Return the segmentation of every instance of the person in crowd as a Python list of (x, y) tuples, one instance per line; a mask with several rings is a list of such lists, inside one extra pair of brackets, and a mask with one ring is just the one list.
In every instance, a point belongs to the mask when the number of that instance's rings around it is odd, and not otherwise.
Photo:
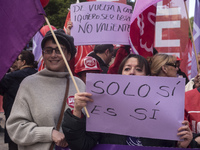
[(197, 141), (193, 144), (196, 144), (196, 147), (200, 148), (200, 144), (197, 142), (200, 141), (200, 133), (199, 135), (200, 131), (200, 102), (199, 104), (200, 96), (200, 87), (199, 87), (197, 88), (196, 88), (192, 90), (185, 92), (185, 119), (187, 119), (189, 121), (190, 125), (190, 127), (194, 135), (195, 141)]
[(15, 60), (15, 61), (12, 65), (9, 70), (9, 72), (11, 72), (15, 71), (19, 69), (17, 65), (17, 60)]
[(114, 46), (111, 44), (102, 44), (100, 45), (95, 45), (93, 52), (89, 53), (88, 56), (90, 56), (94, 58), (99, 62), (100, 66), (101, 70), (102, 68), (102, 73), (106, 73), (108, 72), (109, 64), (111, 61), (113, 54), (114, 48), (113, 50)]
[[(151, 60), (150, 64), (151, 70), (152, 75), (157, 76), (173, 77), (177, 77), (176, 75), (178, 70), (177, 59), (175, 56), (164, 54), (156, 54)], [(188, 102), (189, 98), (191, 100), (192, 99), (200, 94), (191, 96), (191, 94), (188, 98), (187, 94), (188, 95), (186, 91), (185, 104), (185, 116), (187, 116), (188, 114), (187, 109), (191, 109), (194, 106), (194, 108), (198, 104), (192, 105), (190, 100), (190, 104)], [(190, 146), (195, 148), (199, 148), (200, 145), (196, 142), (198, 141), (200, 144), (200, 135), (194, 135), (194, 139), (190, 144)], [(185, 118), (185, 120), (188, 120), (191, 124), (191, 120), (186, 117)], [(185, 122), (187, 126), (188, 124), (189, 126), (188, 122)], [(194, 92), (198, 93), (197, 90)], [(194, 101), (194, 103), (197, 102), (197, 101)], [(198, 100), (198, 98), (196, 99)]]
[[(113, 134), (105, 133), (87, 132), (86, 129), (86, 119), (82, 112), (82, 108), (86, 106), (88, 101), (92, 102), (94, 101), (90, 98), (91, 94), (86, 92), (82, 92), (84, 93), (79, 93), (75, 94), (75, 103), (74, 110), (67, 109), (64, 115), (64, 119), (63, 121), (62, 128), (69, 146), (72, 150), (89, 150), (93, 148), (97, 143), (102, 144), (118, 144), (123, 145), (142, 146), (158, 146), (175, 147), (177, 142), (173, 141), (161, 140), (153, 139), (139, 138)], [(150, 75), (150, 68), (148, 63), (146, 59), (143, 57), (139, 55), (134, 54), (130, 54), (123, 60), (119, 67), (119, 69), (118, 73), (124, 75), (137, 75), (141, 76)], [(176, 135), (180, 135), (180, 139), (184, 139), (184, 140), (180, 142), (179, 146), (182, 147), (187, 147), (192, 139), (192, 135), (191, 130), (190, 130), (188, 125), (185, 126), (185, 125), (178, 129), (179, 133)], [(136, 142), (131, 142), (131, 141), (135, 141)], [(186, 124), (185, 121), (184, 124)]]
[[(18, 144), (19, 150), (48, 150), (53, 142), (54, 146), (67, 147), (68, 143), (66, 142), (65, 137), (61, 130), (57, 130), (55, 129), (57, 125), (61, 111), (61, 108), (64, 103), (66, 105), (66, 109), (74, 106), (71, 102), (75, 93), (76, 93), (76, 89), (74, 85), (67, 69), (65, 63), (51, 32), (52, 31), (48, 31), (43, 39), (41, 44), (42, 48), (42, 53), (46, 68), (27, 78), (23, 80), (19, 88), (10, 116), (7, 121), (7, 128), (9, 135), (14, 142)], [(68, 61), (74, 57), (76, 50), (74, 45), (74, 41), (73, 37), (66, 34), (63, 29), (54, 30), (55, 35), (57, 38), (66, 59)], [(85, 91), (85, 85), (79, 78), (75, 77), (74, 78), (79, 88), (80, 92)], [(66, 92), (68, 87), (68, 95), (64, 96)], [(63, 99), (66, 97), (68, 99)], [(66, 84), (69, 83), (69, 86)]]
[[(198, 73), (194, 78), (190, 79), (190, 81), (186, 84), (185, 89), (186, 92), (193, 89), (200, 87), (200, 73)], [(198, 60), (197, 59), (199, 66), (200, 69), (200, 51), (197, 56)]]
[(150, 64), (151, 72), (152, 76), (158, 76), (173, 77), (177, 77), (178, 66), (176, 64), (176, 57), (171, 55), (163, 54), (159, 54), (161, 53), (154, 55), (150, 60)]
[(186, 74), (180, 69), (181, 59), (179, 57), (175, 57), (177, 58), (176, 63), (177, 68), (178, 66), (177, 76), (180, 77), (185, 78), (185, 86), (189, 81), (189, 80)]
[(86, 73), (101, 73), (102, 71), (98, 62), (95, 58), (87, 56), (83, 58), (82, 58), (80, 62), (78, 63), (76, 68), (75, 71), (75, 72), (80, 79), (85, 83), (86, 83)]
[[(18, 57), (17, 58), (17, 59), (12, 66), (16, 69), (16, 71), (12, 71), (9, 73), (8, 73), (1, 79), (0, 84), (0, 93), (3, 97), (3, 107), (5, 115), (5, 119), (7, 120), (10, 115), (11, 110), (19, 87), (22, 80), (28, 76), (29, 76), (36, 73), (37, 71), (34, 69), (37, 67), (37, 63), (34, 60), (34, 55), (29, 51), (22, 51)], [(8, 143), (9, 149), (10, 150), (17, 150), (17, 144), (14, 143), (10, 138), (7, 132), (7, 128), (5, 125), (5, 143)]]
[(130, 45), (121, 45), (117, 51), (113, 64), (110, 65), (107, 73), (110, 74), (117, 74), (118, 72), (119, 67), (124, 58), (129, 54), (130, 54)]

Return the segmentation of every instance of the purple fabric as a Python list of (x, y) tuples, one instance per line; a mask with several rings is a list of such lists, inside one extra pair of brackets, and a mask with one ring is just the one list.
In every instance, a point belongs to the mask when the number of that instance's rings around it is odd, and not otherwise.
[(40, 2), (40, 0), (0, 0), (1, 7), (0, 8), (0, 21), (1, 19), (0, 28), (1, 32), (0, 37), (0, 48), (1, 46), (0, 53), (0, 79), (2, 78), (12, 64), (23, 49), (26, 45), (31, 39), (34, 35), (44, 23), (45, 21), (43, 15), (45, 13), (42, 6)]
[[(186, 149), (182, 148), (173, 148), (169, 147), (171, 148), (161, 147), (151, 147), (135, 146), (120, 145), (104, 144), (100, 144), (96, 146), (94, 146), (96, 147), (91, 150), (186, 150)], [(193, 150), (189, 148), (188, 148), (187, 149), (188, 150)]]
[[(194, 17), (193, 28), (193, 35), (196, 49), (197, 55), (199, 51), (200, 53), (200, 16), (199, 18), (200, 12), (200, 1), (198, 0), (196, 0), (195, 11)], [(194, 49), (193, 47), (192, 54), (192, 63), (191, 72), (191, 76), (192, 78), (196, 76), (197, 74), (197, 67), (195, 55), (194, 50)]]
[(43, 39), (43, 37), (40, 31), (38, 31), (33, 38), (33, 51), (32, 51), (35, 57), (35, 61), (38, 61), (38, 68), (41, 64), (41, 62), (42, 52), (41, 43)]

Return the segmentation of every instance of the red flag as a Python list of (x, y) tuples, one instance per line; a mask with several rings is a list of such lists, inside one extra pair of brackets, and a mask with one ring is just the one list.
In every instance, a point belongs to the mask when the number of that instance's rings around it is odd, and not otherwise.
[(2, 78), (12, 64), (23, 49), (26, 45), (31, 39), (34, 35), (41, 27), (44, 24), (45, 20), (43, 16), (45, 13), (42, 6), (40, 2), (40, 0), (0, 0), (1, 7), (0, 8), (0, 21), (1, 19), (0, 28), (1, 32), (0, 37), (1, 41), (0, 42), (0, 48), (1, 46), (0, 53), (1, 53), (0, 58), (0, 79)]
[[(87, 56), (87, 54), (91, 52), (92, 50), (93, 52), (93, 46), (91, 45), (82, 45), (80, 46), (76, 46), (77, 50), (77, 52), (75, 56), (71, 61), (70, 59), (69, 65), (73, 74), (75, 74), (74, 72), (75, 68), (80, 60), (86, 56)], [(70, 19), (70, 10), (67, 15), (64, 27), (65, 32), (67, 32), (67, 23)]]
[[(130, 41), (131, 47), (134, 53), (144, 56), (145, 58), (153, 55), (153, 49), (155, 30), (156, 11), (156, 7), (153, 5), (149, 7), (132, 22), (130, 29)], [(136, 5), (135, 7), (137, 7)]]

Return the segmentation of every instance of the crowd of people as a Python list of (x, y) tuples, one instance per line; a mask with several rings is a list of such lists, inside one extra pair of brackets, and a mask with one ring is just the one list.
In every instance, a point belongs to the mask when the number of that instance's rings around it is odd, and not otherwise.
[[(121, 45), (117, 51), (113, 64), (110, 63), (114, 55), (114, 46), (111, 44), (106, 44), (96, 45), (93, 51), (81, 60), (76, 67), (74, 77), (70, 76), (70, 70), (68, 70), (62, 55), (50, 30), (46, 34), (41, 43), (43, 58), (46, 68), (37, 72), (33, 54), (29, 51), (22, 51), (15, 61), (7, 74), (0, 80), (0, 94), (3, 95), (3, 106), (6, 118), (5, 142), (9, 144), (9, 150), (49, 150), (51, 146), (56, 149), (59, 147), (75, 150), (89, 150), (93, 148), (98, 144), (114, 144), (134, 146), (150, 146), (169, 147), (192, 148), (200, 148), (200, 138), (199, 115), (193, 111), (199, 111), (200, 87), (200, 76), (198, 75), (189, 81), (186, 76), (187, 87), (190, 83), (190, 89), (185, 94), (185, 118), (180, 127), (175, 134), (180, 137), (179, 141), (155, 139), (140, 137), (136, 137), (106, 133), (90, 132), (86, 131), (86, 115), (84, 109), (88, 103), (96, 100), (91, 98), (92, 94), (85, 91), (85, 86), (87, 73), (119, 74), (124, 75), (149, 76), (176, 77), (181, 75), (180, 64), (180, 59), (174, 56), (165, 54), (158, 53), (147, 59), (139, 55), (130, 53), (130, 45)], [(61, 28), (54, 31), (66, 60), (69, 61), (75, 56), (76, 50), (73, 37), (67, 34)], [(78, 93), (74, 81), (78, 86), (79, 91)], [(64, 106), (64, 112), (61, 111)], [(60, 124), (60, 117), (62, 121)]]

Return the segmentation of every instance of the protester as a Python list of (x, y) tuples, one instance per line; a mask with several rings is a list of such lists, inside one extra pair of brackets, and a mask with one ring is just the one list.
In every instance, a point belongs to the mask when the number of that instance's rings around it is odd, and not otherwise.
[(97, 60), (96, 59), (92, 57), (87, 56), (82, 59), (81, 60), (77, 65), (76, 70), (75, 68), (75, 72), (80, 79), (85, 83), (86, 83), (86, 73), (101, 73), (102, 71)]
[(115, 59), (113, 63), (113, 64), (110, 65), (107, 73), (110, 74), (117, 74), (118, 72), (119, 66), (125, 57), (129, 54), (130, 54), (130, 45), (121, 45), (117, 51)]
[[(87, 105), (87, 102), (91, 102), (94, 101), (90, 98), (92, 94), (85, 92), (81, 93), (79, 93), (75, 94), (75, 104), (73, 112), (69, 109), (65, 112), (62, 127), (64, 133), (67, 141), (69, 143), (69, 147), (73, 150), (89, 150), (93, 148), (97, 143), (102, 144), (118, 144), (123, 145), (142, 146), (156, 146), (175, 147), (177, 142), (173, 141), (172, 141), (152, 139), (129, 137), (121, 135), (111, 134), (105, 133), (87, 132), (86, 129), (86, 119), (82, 112), (82, 108)], [(146, 75), (150, 75), (150, 70), (149, 65), (145, 58), (139, 55), (131, 54), (130, 54), (123, 60), (119, 68), (119, 74), (126, 75), (138, 75), (142, 76)], [(187, 147), (192, 139), (192, 134), (187, 124), (187, 126), (182, 126), (178, 131), (180, 132), (176, 135), (180, 135), (180, 139), (184, 139), (184, 141), (180, 142), (179, 146), (182, 147)], [(135, 141), (136, 142), (131, 142), (131, 141)], [(182, 131), (185, 130), (187, 131)]]
[(154, 55), (150, 61), (151, 73), (154, 76), (158, 76), (173, 77), (177, 77), (178, 66), (176, 64), (176, 57), (171, 55), (163, 54), (159, 54), (161, 53)]
[(103, 72), (101, 73), (106, 73), (108, 72), (109, 64), (111, 61), (113, 54), (114, 49), (113, 51), (114, 46), (111, 44), (104, 44), (100, 45), (95, 45), (93, 52), (89, 53), (88, 56), (90, 56), (94, 58), (98, 61)]
[[(194, 140), (198, 141), (199, 140), (200, 142), (200, 137), (196, 137), (199, 136), (200, 136), (200, 130), (199, 126), (200, 118), (200, 102), (199, 104), (200, 96), (200, 87), (198, 88), (196, 88), (192, 90), (185, 92), (185, 119), (187, 119), (190, 123), (190, 127), (193, 133), (194, 133), (194, 137), (197, 138)], [(196, 144), (196, 147), (200, 148), (200, 143), (199, 145), (197, 142), (193, 144)], [(199, 138), (198, 140), (196, 139)]]
[(10, 68), (8, 72), (12, 72), (18, 70), (19, 69), (17, 65), (17, 60), (15, 60), (15, 61)]
[[(185, 89), (186, 92), (193, 89), (200, 87), (200, 74), (197, 74), (194, 78), (190, 79), (190, 81), (186, 84)], [(199, 51), (198, 56), (197, 58), (199, 59), (197, 60), (199, 65), (199, 70), (200, 68), (200, 53)]]
[(185, 78), (185, 86), (189, 81), (189, 80), (186, 74), (180, 69), (181, 59), (179, 57), (175, 57), (177, 58), (176, 63), (177, 68), (178, 66), (177, 76), (180, 77)]
[[(151, 71), (152, 75), (158, 76), (173, 77), (177, 77), (176, 75), (178, 70), (178, 66), (176, 62), (177, 60), (178, 59), (174, 56), (165, 54), (156, 54), (151, 60), (150, 65), (151, 63)], [(196, 141), (195, 142), (196, 138), (200, 138), (196, 134), (194, 137), (195, 140), (191, 140), (193, 141), (190, 143), (191, 148), (192, 147), (198, 148), (199, 146), (197, 142)], [(185, 102), (186, 103), (188, 103), (188, 104), (184, 104), (189, 108), (193, 107), (191, 103), (189, 105), (188, 101), (186, 97)], [(189, 125), (188, 121), (184, 121), (183, 124), (187, 125), (187, 126)], [(191, 130), (187, 128), (188, 132), (189, 131)], [(193, 99), (192, 97), (188, 98), (191, 100), (191, 98)], [(187, 115), (187, 112), (185, 112), (185, 115)], [(200, 140), (198, 139), (199, 140), (198, 142), (200, 143)], [(196, 102), (195, 100), (194, 104)]]
[[(51, 143), (54, 142), (56, 146), (64, 147), (69, 146), (65, 139), (65, 137), (61, 130), (57, 130), (55, 129), (57, 125), (61, 111), (62, 104), (66, 104), (66, 108), (73, 107), (71, 102), (75, 93), (76, 93), (76, 89), (68, 72), (61, 54), (56, 43), (55, 42), (51, 32), (49, 30), (42, 41), (42, 53), (46, 68), (39, 72), (33, 75), (26, 78), (21, 84), (16, 97), (15, 102), (12, 109), (10, 117), (8, 118), (7, 125), (8, 132), (12, 140), (17, 143), (20, 150), (49, 150)], [(74, 44), (74, 39), (70, 36), (65, 34), (64, 30), (60, 29), (54, 31), (55, 34), (59, 42), (65, 57), (67, 61), (73, 58), (76, 52)], [(79, 79), (76, 76), (75, 79), (80, 91), (84, 91), (85, 87), (84, 83)], [(68, 94), (65, 96), (65, 92), (66, 94), (68, 88)], [(68, 97), (67, 102), (64, 97)], [(69, 83), (69, 86), (66, 84)]]
[[(12, 71), (4, 76), (0, 82), (0, 94), (3, 95), (3, 107), (5, 115), (5, 119), (7, 120), (10, 115), (11, 110), (20, 84), (24, 78), (37, 72), (35, 69), (37, 67), (37, 63), (34, 60), (34, 55), (29, 51), (22, 51), (18, 57), (17, 58), (17, 59), (12, 66), (14, 66), (14, 68), (18, 71)], [(8, 143), (9, 149), (10, 150), (17, 150), (17, 144), (14, 143), (10, 138), (7, 132), (7, 128), (5, 125), (5, 143)]]

